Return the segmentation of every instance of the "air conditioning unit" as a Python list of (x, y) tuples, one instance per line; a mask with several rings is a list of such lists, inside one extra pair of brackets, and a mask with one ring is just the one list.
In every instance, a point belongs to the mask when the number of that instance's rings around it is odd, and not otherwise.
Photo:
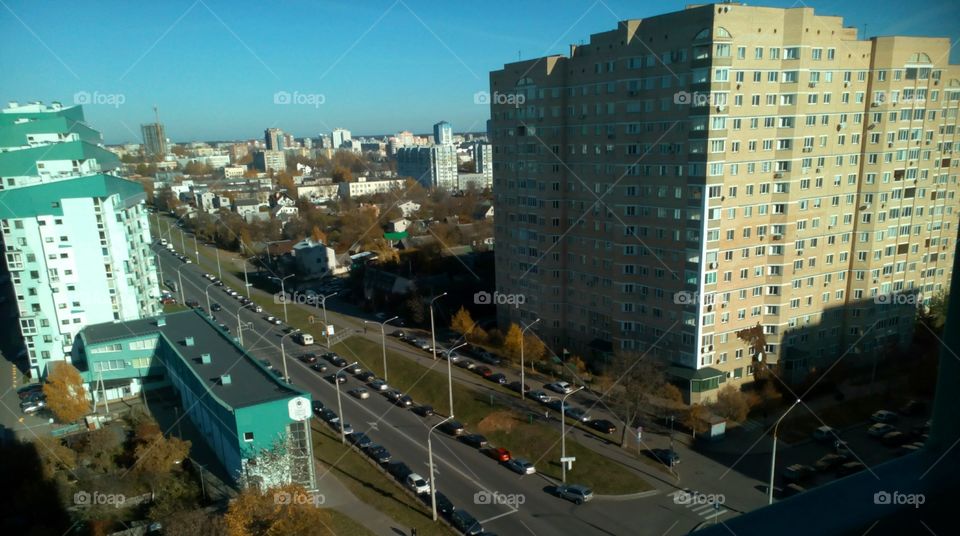
[(780, 240), (782, 239), (782, 235), (780, 234), (773, 234), (772, 237), (773, 240)]
[(715, 262), (711, 263), (709, 265), (710, 270), (711, 269), (716, 269), (717, 267), (717, 263)]
[(808, 85), (808, 87), (813, 88), (817, 87), (817, 83), (815, 82), (810, 82)]
[(727, 109), (727, 108), (728, 107), (720, 105), (722, 106), (717, 106), (717, 112), (722, 112)]
[(888, 143), (888, 148), (892, 148), (894, 144), (891, 142), (892, 143)]
[(805, 153), (809, 153), (813, 151), (813, 148), (811, 147), (804, 147), (802, 151)]
[(871, 107), (879, 107), (880, 105), (880, 103), (878, 102), (872, 102), (871, 105)]
[(783, 177), (783, 174), (779, 172), (775, 173), (774, 172), (773, 178), (778, 179)]
[(844, 83), (844, 87), (847, 88), (850, 86), (850, 82), (849, 81), (845, 81)]

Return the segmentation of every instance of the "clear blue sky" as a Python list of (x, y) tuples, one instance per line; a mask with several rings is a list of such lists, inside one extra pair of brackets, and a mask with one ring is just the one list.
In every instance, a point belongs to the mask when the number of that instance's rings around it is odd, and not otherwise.
[[(588, 40), (590, 34), (613, 29), (619, 19), (640, 18), (681, 9), (686, 2), (670, 0), (557, 0), (485, 1), (369, 0), (333, 1), (277, 0), (249, 2), (244, 0), (76, 1), (0, 0), (0, 100), (73, 102), (76, 92), (88, 92), (107, 104), (84, 106), (89, 123), (104, 132), (107, 143), (139, 141), (139, 124), (153, 120), (152, 105), (158, 105), (169, 136), (176, 141), (261, 137), (264, 128), (275, 126), (299, 136), (313, 136), (339, 126), (360, 134), (391, 133), (405, 128), (424, 134), (438, 120), (451, 121), (455, 131), (484, 130), (489, 108), (474, 104), (473, 94), (488, 87), (488, 73), (507, 62), (567, 51), (568, 44)], [(953, 0), (915, 0), (905, 3), (886, 0), (805, 1), (820, 14), (844, 16), (847, 26), (867, 27), (867, 35), (935, 35), (959, 39), (960, 2)], [(282, 91), (325, 96), (321, 105), (274, 105), (274, 94)], [(771, 0), (748, 3), (785, 7), (805, 5), (803, 1)], [(122, 95), (122, 103), (114, 106), (111, 96)]]

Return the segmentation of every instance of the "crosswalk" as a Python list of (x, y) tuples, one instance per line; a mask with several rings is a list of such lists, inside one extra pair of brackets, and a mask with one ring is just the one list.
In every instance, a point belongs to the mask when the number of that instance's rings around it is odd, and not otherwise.
[(677, 490), (667, 495), (675, 505), (683, 506), (696, 515), (703, 518), (708, 521), (712, 521), (723, 516), (730, 511), (722, 506), (724, 499), (722, 495), (701, 493), (693, 490)]

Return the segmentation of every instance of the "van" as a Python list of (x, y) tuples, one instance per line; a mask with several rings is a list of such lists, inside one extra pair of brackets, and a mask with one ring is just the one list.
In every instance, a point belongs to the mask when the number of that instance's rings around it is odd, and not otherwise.
[(312, 335), (308, 333), (301, 332), (295, 336), (295, 338), (299, 344), (304, 345), (310, 345), (314, 343), (314, 339)]

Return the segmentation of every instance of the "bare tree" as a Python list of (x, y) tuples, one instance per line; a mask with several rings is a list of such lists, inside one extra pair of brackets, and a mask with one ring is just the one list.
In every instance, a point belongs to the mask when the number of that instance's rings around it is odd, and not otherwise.
[(610, 408), (623, 423), (623, 427), (621, 431), (620, 446), (626, 447), (626, 429), (633, 426), (643, 410), (650, 406), (650, 398), (660, 392), (666, 383), (666, 377), (664, 365), (658, 361), (633, 353), (623, 353), (614, 355), (609, 368), (609, 375), (615, 384), (607, 396)]

